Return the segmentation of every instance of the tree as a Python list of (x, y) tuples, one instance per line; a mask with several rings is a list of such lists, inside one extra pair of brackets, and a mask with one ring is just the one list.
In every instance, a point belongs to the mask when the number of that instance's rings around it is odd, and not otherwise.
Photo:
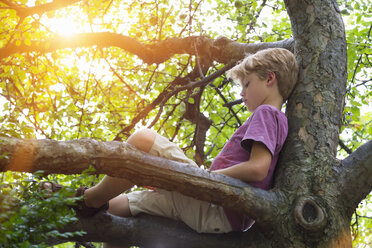
[[(347, 52), (345, 30), (336, 1), (288, 1), (284, 3), (291, 22), (293, 38), (281, 30), (277, 38), (272, 36), (250, 37), (251, 32), (259, 25), (257, 18), (268, 2), (261, 3), (236, 1), (233, 8), (222, 8), (224, 3), (216, 2), (221, 15), (229, 14), (237, 20), (236, 29), (243, 38), (236, 41), (224, 37), (215, 39), (204, 35), (196, 36), (193, 23), (203, 20), (195, 13), (203, 2), (190, 2), (188, 15), (180, 13), (177, 20), (174, 13), (183, 9), (159, 1), (126, 3), (128, 15), (140, 21), (127, 31), (119, 25), (107, 27), (110, 31), (77, 34), (68, 38), (51, 35), (47, 27), (43, 27), (45, 15), (56, 10), (71, 12), (84, 10), (93, 30), (95, 22), (111, 11), (111, 18), (119, 23), (120, 2), (104, 2), (55, 1), (28, 8), (8, 1), (2, 1), (13, 21), (7, 16), (2, 19), (4, 32), (8, 35), (0, 49), (2, 93), (7, 99), (4, 132), (8, 136), (1, 138), (0, 148), (0, 170), (32, 172), (42, 169), (47, 173), (79, 174), (91, 164), (97, 172), (131, 178), (135, 183), (171, 189), (241, 211), (256, 219), (255, 227), (244, 234), (214, 235), (198, 235), (178, 223), (147, 216), (136, 218), (120, 219), (102, 214), (90, 219), (81, 219), (77, 224), (68, 226), (65, 230), (76, 230), (81, 227), (89, 233), (82, 239), (94, 241), (116, 240), (145, 246), (164, 234), (168, 235), (170, 247), (183, 245), (187, 247), (211, 246), (216, 247), (267, 247), (276, 246), (303, 247), (345, 247), (351, 245), (350, 224), (351, 215), (359, 203), (371, 191), (372, 157), (370, 140), (340, 162), (336, 156), (340, 130), (344, 122), (343, 110), (347, 86)], [(225, 141), (221, 137), (230, 135), (236, 125), (247, 117), (247, 113), (231, 104), (231, 83), (221, 75), (247, 53), (274, 46), (293, 50), (301, 66), (301, 74), (296, 88), (287, 104), (286, 111), (290, 125), (289, 135), (279, 161), (274, 189), (266, 192), (223, 176), (183, 167), (178, 163), (157, 158), (136, 151), (120, 142), (141, 122), (162, 132), (173, 140), (184, 142), (192, 149), (185, 150), (200, 164), (208, 163)], [(104, 64), (109, 67), (115, 79), (111, 81), (91, 71)], [(111, 143), (86, 139), (63, 141), (82, 137), (89, 137), (99, 140), (115, 139)], [(26, 140), (18, 138), (35, 138), (36, 132), (49, 140)], [(131, 72), (135, 70), (142, 76), (143, 84)], [(92, 63), (86, 74), (81, 74), (86, 68), (80, 68), (87, 63)], [(351, 105), (352, 119), (357, 117), (358, 111)], [(170, 23), (182, 24), (177, 33)], [(142, 7), (142, 12), (131, 12), (135, 7)], [(218, 104), (225, 104), (226, 108), (213, 108)], [(357, 66), (356, 72), (363, 73), (363, 68)], [(137, 55), (134, 59), (122, 51)], [(183, 140), (192, 136), (191, 144)], [(359, 65), (366, 63), (361, 55)], [(72, 54), (80, 58), (72, 61)], [(368, 86), (370, 81), (366, 80), (363, 85)], [(148, 64), (144, 67), (139, 60)], [(283, 30), (289, 29), (284, 23)]]

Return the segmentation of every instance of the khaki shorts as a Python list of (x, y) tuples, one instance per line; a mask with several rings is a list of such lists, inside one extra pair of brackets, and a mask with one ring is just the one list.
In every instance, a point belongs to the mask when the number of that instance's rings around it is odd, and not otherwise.
[[(154, 191), (137, 191), (127, 194), (129, 201), (129, 207), (132, 215), (136, 215), (140, 213), (147, 213), (147, 214), (167, 217), (176, 220), (180, 220), (199, 233), (225, 233), (233, 231), (226, 216), (223, 208), (208, 202), (195, 199), (176, 192), (157, 189)], [(195, 162), (187, 158), (183, 152), (179, 147), (162, 136), (157, 134), (155, 140), (154, 144), (149, 153), (158, 156), (185, 163), (191, 166), (197, 166)]]

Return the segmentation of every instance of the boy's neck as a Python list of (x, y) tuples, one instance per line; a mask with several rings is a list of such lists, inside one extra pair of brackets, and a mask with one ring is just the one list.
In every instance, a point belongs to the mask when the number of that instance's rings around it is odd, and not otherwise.
[(280, 99), (273, 99), (269, 101), (263, 103), (262, 105), (270, 105), (274, 107), (280, 111), (281, 111), (282, 105), (283, 105), (283, 101)]

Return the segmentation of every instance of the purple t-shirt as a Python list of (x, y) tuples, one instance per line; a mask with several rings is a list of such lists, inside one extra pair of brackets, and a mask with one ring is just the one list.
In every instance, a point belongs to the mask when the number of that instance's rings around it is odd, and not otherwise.
[[(225, 145), (221, 151), (213, 161), (210, 169), (211, 171), (226, 168), (249, 160), (251, 147), (254, 141), (262, 142), (266, 146), (273, 156), (272, 159), (267, 176), (262, 181), (248, 183), (252, 186), (267, 190), (272, 187), (273, 175), (280, 151), (287, 136), (288, 130), (287, 118), (283, 112), (270, 105), (262, 105), (257, 108), (246, 122), (236, 131)], [(225, 208), (226, 215), (234, 231), (247, 230), (254, 222), (253, 220), (242, 214)]]

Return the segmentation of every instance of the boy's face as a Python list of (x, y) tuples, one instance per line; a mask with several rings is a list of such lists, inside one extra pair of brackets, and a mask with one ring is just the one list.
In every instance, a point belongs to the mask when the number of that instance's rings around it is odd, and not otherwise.
[(268, 93), (267, 80), (265, 79), (263, 80), (258, 77), (257, 73), (253, 73), (255, 72), (249, 74), (242, 80), (241, 85), (242, 89), (240, 94), (245, 105), (248, 109), (250, 112), (254, 112), (257, 107), (263, 104), (264, 104), (267, 99), (269, 92)]

